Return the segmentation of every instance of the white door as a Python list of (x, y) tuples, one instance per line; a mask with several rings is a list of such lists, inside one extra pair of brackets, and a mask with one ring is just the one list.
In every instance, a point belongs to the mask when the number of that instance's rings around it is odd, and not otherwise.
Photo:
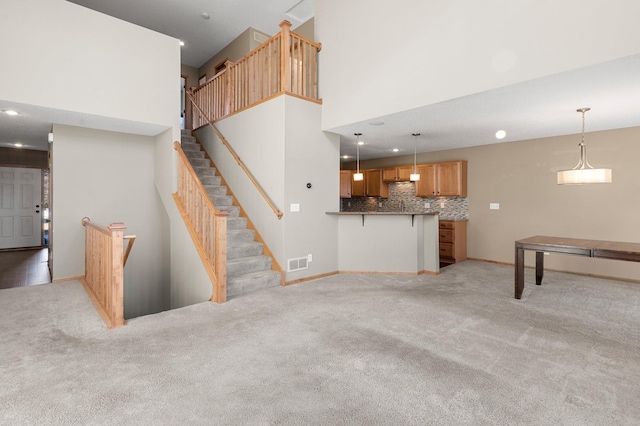
[(0, 249), (41, 246), (41, 169), (0, 167)]

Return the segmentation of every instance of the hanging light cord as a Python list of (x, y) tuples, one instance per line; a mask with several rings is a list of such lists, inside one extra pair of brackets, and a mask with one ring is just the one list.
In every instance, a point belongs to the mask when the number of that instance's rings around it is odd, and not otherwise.
[(414, 162), (413, 173), (416, 174), (417, 164), (416, 166), (417, 148), (417, 139), (420, 134), (421, 133), (414, 133), (412, 134), (414, 137)]

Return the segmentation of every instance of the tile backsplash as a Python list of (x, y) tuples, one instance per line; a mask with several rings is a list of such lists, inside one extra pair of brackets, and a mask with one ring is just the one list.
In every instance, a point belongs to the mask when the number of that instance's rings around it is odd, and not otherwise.
[[(341, 198), (341, 211), (346, 212), (373, 212), (377, 211), (381, 212), (406, 211), (437, 213), (443, 218), (452, 219), (468, 219), (468, 203), (466, 197), (426, 197), (424, 198), (415, 196), (415, 183), (411, 182), (389, 183), (389, 198), (365, 197)], [(425, 203), (429, 203), (429, 207), (425, 207)]]

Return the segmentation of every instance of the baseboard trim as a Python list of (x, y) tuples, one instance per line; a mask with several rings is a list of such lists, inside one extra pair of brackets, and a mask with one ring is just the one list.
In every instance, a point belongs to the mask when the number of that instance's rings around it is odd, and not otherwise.
[(52, 279), (51, 283), (56, 283), (70, 281), (80, 281), (85, 278), (83, 277), (85, 276), (73, 276), (69, 277), (59, 278)]
[(338, 270), (333, 272), (325, 273), (308, 277), (303, 278), (290, 281), (286, 281), (283, 286), (287, 286), (301, 283), (318, 279), (330, 276), (339, 274)]
[[(605, 279), (627, 282), (632, 283), (640, 284), (640, 279), (635, 279), (627, 278), (596, 274), (584, 273), (579, 272), (548, 268), (545, 267), (544, 270), (556, 272), (565, 273), (573, 275)], [(485, 259), (473, 258), (468, 258), (468, 260), (480, 261), (481, 262), (497, 264), (506, 266), (510, 266), (514, 267), (516, 263), (508, 262), (504, 262)], [(525, 265), (525, 268), (531, 269), (535, 269), (535, 266), (529, 266)]]
[(440, 273), (438, 272), (423, 270), (422, 271), (412, 272), (395, 272), (373, 271), (338, 271), (338, 274), (347, 274), (368, 275), (423, 275), (421, 274), (437, 275)]

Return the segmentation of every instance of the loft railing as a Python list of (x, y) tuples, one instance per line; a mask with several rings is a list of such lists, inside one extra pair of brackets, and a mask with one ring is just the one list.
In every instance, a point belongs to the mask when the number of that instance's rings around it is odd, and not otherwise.
[[(85, 228), (85, 275), (81, 282), (97, 309), (108, 328), (116, 328), (126, 324), (124, 319), (123, 274), (124, 267), (136, 237), (135, 235), (123, 235), (126, 227), (123, 223), (113, 223), (106, 227), (99, 226), (91, 222), (89, 218), (82, 218), (82, 224)], [(123, 253), (125, 239), (129, 240), (125, 253)]]
[(177, 191), (173, 196), (211, 281), (212, 285), (212, 302), (222, 303), (226, 301), (226, 260), (227, 222), (228, 212), (218, 210), (210, 198), (184, 153), (179, 142), (175, 142), (174, 147), (178, 154), (178, 176)]
[(204, 126), (273, 97), (284, 93), (319, 103), (318, 96), (318, 53), (321, 49), (321, 45), (290, 31), (291, 24), (287, 21), (280, 23), (281, 31), (272, 37), (241, 59), (234, 63), (227, 61), (226, 68), (204, 84), (192, 90), (192, 100), (198, 106), (192, 115), (194, 129)]

